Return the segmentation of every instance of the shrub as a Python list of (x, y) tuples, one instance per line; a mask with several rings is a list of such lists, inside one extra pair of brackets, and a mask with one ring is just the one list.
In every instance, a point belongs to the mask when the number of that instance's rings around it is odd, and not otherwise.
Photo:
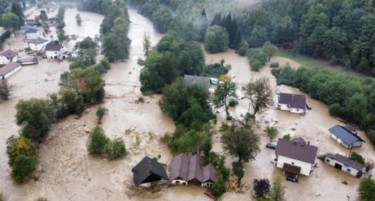
[(350, 160), (351, 159), (361, 164), (365, 165), (365, 159), (361, 156), (363, 155), (358, 154), (358, 153), (353, 151), (350, 156)]
[(241, 179), (243, 178), (244, 174), (244, 170), (243, 163), (241, 162), (233, 162), (232, 164), (232, 168), (235, 175), (236, 175), (238, 179), (239, 180), (237, 181), (239, 186), (241, 183)]
[(273, 68), (278, 68), (279, 67), (279, 63), (278, 62), (274, 62), (270, 64), (270, 67)]
[(375, 181), (370, 177), (365, 177), (367, 178), (363, 178), (360, 183), (359, 186), (358, 190), (360, 195), (360, 200), (363, 201), (371, 201), (375, 200)]
[(251, 70), (258, 72), (262, 67), (262, 65), (260, 61), (256, 59), (254, 59), (251, 63), (250, 61), (251, 65)]
[(105, 152), (108, 159), (111, 160), (117, 159), (127, 155), (127, 153), (123, 139), (117, 138), (112, 141), (110, 141), (106, 144), (105, 148)]
[(231, 107), (235, 107), (234, 106), (238, 105), (238, 100), (233, 98), (229, 100), (229, 104), (227, 104)]
[(96, 112), (96, 116), (98, 117), (98, 123), (101, 124), (101, 121), (105, 114), (108, 110), (106, 109), (107, 108), (99, 107)]
[(257, 198), (265, 197), (269, 194), (271, 185), (270, 184), (268, 179), (254, 179), (253, 184), (253, 189)]
[(97, 126), (95, 128), (91, 130), (89, 138), (88, 146), (87, 148), (89, 153), (95, 155), (100, 155), (105, 153), (105, 148), (107, 144), (110, 140), (109, 139), (105, 134), (103, 129), (101, 127)]
[(212, 188), (213, 194), (215, 197), (218, 197), (222, 195), (225, 191), (225, 183), (223, 177), (220, 175), (217, 179), (217, 181), (213, 184)]
[(290, 134), (285, 134), (283, 137), (283, 139), (287, 140), (291, 140), (291, 138)]
[(37, 201), (48, 201), (48, 199), (43, 197), (41, 197), (36, 200)]

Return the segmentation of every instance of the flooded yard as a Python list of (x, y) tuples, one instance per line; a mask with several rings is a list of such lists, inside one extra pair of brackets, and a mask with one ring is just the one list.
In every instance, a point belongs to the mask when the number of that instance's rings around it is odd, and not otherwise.
[[(83, 200), (109, 200), (113, 201), (128, 200), (185, 200), (212, 200), (204, 195), (204, 189), (195, 185), (184, 186), (162, 187), (155, 192), (136, 190), (133, 183), (131, 168), (145, 156), (154, 157), (160, 156), (160, 162), (169, 164), (172, 156), (167, 147), (158, 140), (166, 132), (174, 132), (174, 124), (171, 119), (162, 114), (157, 103), (161, 96), (156, 95), (143, 98), (145, 102), (139, 101), (141, 97), (139, 75), (142, 67), (137, 64), (138, 58), (143, 58), (143, 33), (149, 33), (152, 45), (156, 45), (162, 35), (155, 32), (151, 22), (139, 14), (133, 9), (129, 9), (130, 23), (129, 37), (132, 41), (129, 59), (125, 62), (114, 63), (108, 73), (104, 75), (106, 95), (105, 101), (101, 106), (109, 109), (101, 125), (110, 139), (117, 137), (123, 138), (129, 153), (125, 158), (114, 161), (89, 156), (86, 149), (88, 133), (96, 124), (96, 107), (88, 108), (81, 117), (71, 116), (54, 125), (50, 130), (49, 135), (40, 147), (39, 172), (41, 173), (38, 180), (31, 180), (22, 185), (16, 185), (10, 180), (5, 144), (8, 137), (18, 133), (19, 128), (15, 123), (15, 105), (20, 99), (41, 98), (58, 91), (59, 75), (70, 67), (68, 62), (57, 63), (49, 60), (43, 60), (37, 65), (24, 67), (7, 81), (12, 88), (10, 100), (0, 104), (0, 191), (8, 201), (32, 201), (39, 197), (45, 197), (49, 200)], [(268, 140), (262, 130), (268, 125), (275, 125), (280, 131), (279, 138), (288, 133), (293, 137), (302, 137), (318, 148), (318, 155), (330, 152), (348, 155), (348, 150), (343, 148), (329, 137), (328, 128), (340, 122), (329, 115), (327, 106), (308, 97), (307, 101), (313, 109), (304, 116), (277, 110), (272, 108), (257, 116), (260, 127), (255, 130), (261, 137), (261, 150), (255, 160), (245, 165), (242, 193), (227, 193), (219, 200), (252, 200), (252, 183), (254, 178), (272, 178), (283, 175), (271, 162), (274, 157), (274, 151), (264, 147)], [(356, 201), (359, 180), (318, 161), (318, 166), (310, 177), (302, 177), (299, 184), (285, 181), (287, 200), (306, 200), (313, 201), (336, 200), (347, 200), (347, 196)], [(223, 58), (226, 64), (231, 64), (232, 68), (229, 73), (240, 87), (250, 81), (262, 77), (268, 77), (274, 90), (278, 89), (283, 92), (303, 93), (296, 89), (286, 86), (277, 86), (268, 66), (256, 73), (250, 71), (247, 58), (239, 56), (231, 50), (225, 53), (215, 54), (205, 53), (206, 63), (220, 62)], [(87, 36), (94, 37), (99, 34), (99, 29), (103, 16), (87, 12), (79, 12), (83, 21), (82, 26), (77, 27), (75, 17), (78, 11), (70, 8), (65, 12), (66, 35), (78, 35), (80, 40)], [(354, 149), (371, 162), (375, 162), (372, 145), (362, 132), (358, 133), (367, 141), (362, 148)], [(229, 111), (235, 116), (246, 113), (248, 106), (248, 100), (242, 99), (237, 107)], [(25, 45), (21, 36), (6, 41), (14, 49), (23, 49)], [(298, 63), (282, 57), (276, 57), (272, 59), (282, 64), (287, 63), (298, 68)], [(214, 150), (223, 153), (219, 133), (214, 138)], [(224, 111), (220, 109), (219, 119), (223, 121)], [(231, 164), (231, 157), (228, 156), (227, 164)], [(347, 181), (347, 186), (341, 183)]]

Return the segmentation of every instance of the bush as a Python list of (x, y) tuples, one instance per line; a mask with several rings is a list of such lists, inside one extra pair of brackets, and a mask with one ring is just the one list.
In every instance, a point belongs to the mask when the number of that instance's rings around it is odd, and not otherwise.
[(370, 177), (365, 177), (367, 178), (363, 178), (360, 183), (359, 186), (358, 190), (360, 195), (360, 200), (363, 201), (371, 201), (375, 200), (375, 181)]
[(233, 98), (229, 100), (229, 104), (227, 104), (231, 107), (235, 107), (234, 106), (238, 105), (238, 100)]
[(253, 184), (253, 189), (255, 193), (255, 197), (259, 198), (264, 197), (265, 197), (269, 194), (271, 185), (270, 184), (268, 179), (254, 179)]
[(361, 164), (365, 165), (365, 160), (361, 155), (356, 152), (353, 151), (350, 156), (350, 160), (351, 159)]
[(30, 139), (23, 137), (16, 138), (13, 136), (7, 139), (7, 153), (9, 160), (8, 162), (10, 167), (12, 168), (11, 175), (12, 179), (18, 183), (22, 182), (26, 179), (35, 171), (37, 163), (37, 154), (38, 156), (37, 148)]
[(127, 153), (123, 139), (117, 138), (112, 141), (110, 141), (106, 144), (105, 148), (105, 152), (108, 159), (111, 160), (117, 159), (127, 155)]
[(108, 137), (105, 135), (104, 131), (101, 127), (97, 126), (95, 128), (90, 131), (88, 146), (87, 148), (89, 153), (93, 155), (100, 155), (105, 153), (105, 148), (109, 141), (110, 141)]
[(43, 197), (41, 197), (36, 200), (37, 201), (48, 201), (48, 199)]
[(261, 48), (252, 48), (247, 51), (247, 56), (249, 60), (251, 67), (252, 70), (254, 71), (258, 71), (264, 66), (267, 61), (267, 56), (263, 49)]
[(238, 181), (238, 186), (240, 186), (241, 182), (242, 177), (243, 179), (244, 174), (244, 170), (243, 163), (241, 162), (233, 162), (232, 164), (232, 168), (235, 175), (236, 175), (238, 179), (237, 183)]
[(108, 110), (106, 108), (100, 107), (98, 109), (97, 107), (96, 115), (98, 118), (98, 123), (100, 124), (103, 117)]
[(249, 63), (251, 63), (251, 70), (254, 71), (258, 72), (263, 66), (262, 65), (260, 61), (256, 59), (255, 59)]
[(278, 62), (274, 62), (270, 64), (270, 67), (273, 68), (278, 68), (279, 67), (279, 63)]
[(213, 184), (212, 188), (213, 194), (215, 197), (218, 197), (222, 195), (225, 191), (225, 183), (223, 177), (220, 175), (217, 179), (217, 181)]
[(291, 138), (290, 134), (285, 134), (283, 137), (283, 139), (287, 140), (291, 140)]

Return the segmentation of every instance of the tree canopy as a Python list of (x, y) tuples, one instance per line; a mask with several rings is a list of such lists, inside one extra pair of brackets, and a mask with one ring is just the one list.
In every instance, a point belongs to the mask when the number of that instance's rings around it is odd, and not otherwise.
[(229, 47), (229, 38), (227, 30), (220, 26), (214, 25), (207, 28), (204, 41), (204, 46), (207, 51), (211, 53), (225, 52)]

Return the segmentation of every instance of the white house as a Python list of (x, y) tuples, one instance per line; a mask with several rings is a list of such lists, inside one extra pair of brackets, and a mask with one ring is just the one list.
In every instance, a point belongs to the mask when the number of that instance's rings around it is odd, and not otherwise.
[(33, 39), (29, 39), (28, 41), (28, 45), (31, 50), (36, 51), (42, 51), (48, 43), (48, 40), (38, 37), (39, 38)]
[(30, 28), (24, 31), (25, 33), (26, 38), (27, 40), (34, 39), (38, 38), (40, 35), (39, 36), (39, 31), (38, 29)]
[(21, 68), (21, 65), (18, 63), (11, 62), (2, 67), (0, 67), (0, 79), (3, 78), (7, 78), (13, 74)]
[(300, 174), (308, 176), (312, 173), (315, 164), (317, 153), (317, 147), (298, 141), (292, 141), (279, 138), (275, 152), (277, 160), (276, 166), (284, 170), (284, 174), (290, 175), (296, 177)]
[(359, 137), (359, 136), (348, 129), (344, 127), (339, 125), (335, 125), (329, 129), (331, 138), (332, 138), (338, 142), (340, 144), (345, 147), (349, 149), (354, 147), (358, 147), (362, 146), (362, 142), (364, 142), (364, 140)]
[(64, 47), (59, 43), (57, 41), (54, 41), (47, 43), (44, 50), (46, 50), (45, 51), (47, 58), (52, 59), (56, 59), (61, 55), (62, 55), (64, 51)]
[(18, 53), (9, 49), (5, 51), (0, 54), (0, 65), (4, 65), (9, 63), (10, 62), (16, 62), (17, 60)]
[(305, 114), (306, 112), (306, 99), (305, 95), (299, 94), (279, 93), (278, 96), (278, 101), (277, 108), (281, 109), (279, 110), (284, 110), (289, 111), (293, 113), (301, 114)]
[(355, 176), (359, 178), (365, 173), (366, 169), (366, 167), (365, 166), (361, 164), (342, 155), (338, 154), (333, 155), (333, 154), (327, 153), (329, 154), (326, 154), (325, 160), (324, 162), (329, 164), (330, 165), (351, 175)]

